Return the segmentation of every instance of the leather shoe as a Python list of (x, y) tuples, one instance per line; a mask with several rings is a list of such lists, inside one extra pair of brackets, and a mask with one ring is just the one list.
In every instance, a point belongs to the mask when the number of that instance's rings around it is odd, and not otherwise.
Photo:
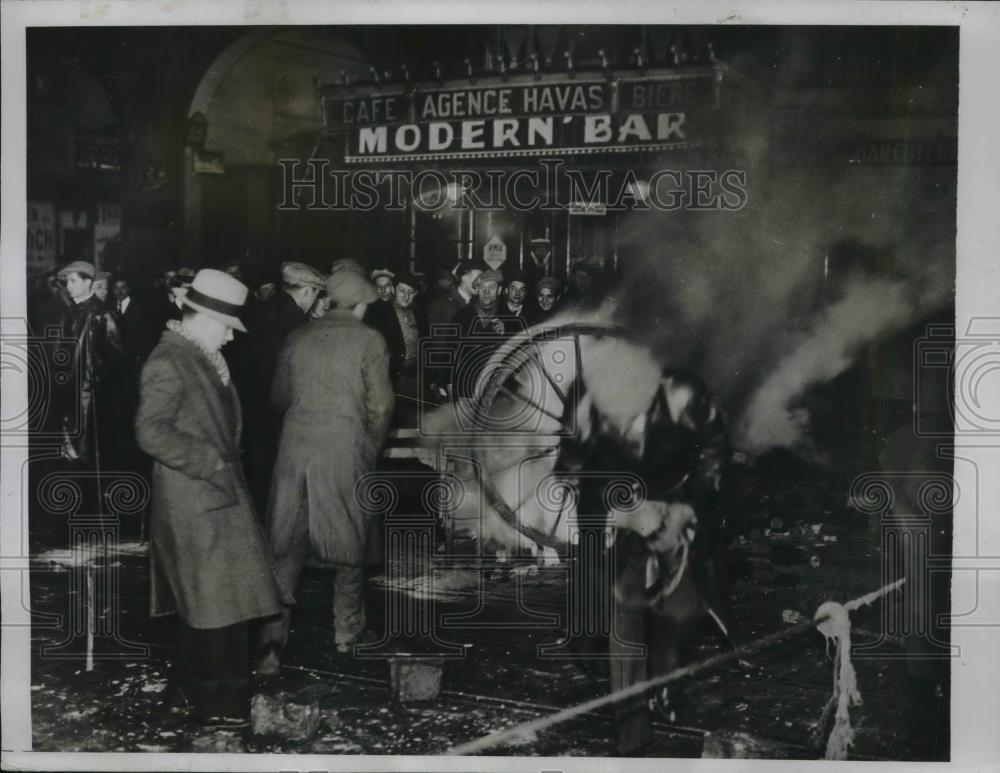
[(281, 673), (281, 659), (277, 648), (270, 647), (258, 661), (256, 669), (256, 674), (259, 679), (271, 679), (279, 677)]

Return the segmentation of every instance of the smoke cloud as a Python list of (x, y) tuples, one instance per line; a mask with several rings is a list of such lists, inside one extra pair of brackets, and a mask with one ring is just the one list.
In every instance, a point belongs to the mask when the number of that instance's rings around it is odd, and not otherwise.
[[(828, 166), (777, 165), (764, 159), (748, 168), (749, 205), (741, 212), (635, 212), (623, 221), (628, 269), (617, 294), (614, 318), (638, 332), (662, 362), (697, 371), (721, 398), (732, 419), (734, 445), (754, 455), (775, 446), (808, 447), (809, 415), (799, 402), (810, 388), (841, 375), (868, 346), (939, 310), (945, 315), (954, 298), (955, 262), (955, 197), (937, 193), (954, 173), (954, 168), (862, 167), (833, 170)], [(747, 140), (753, 150), (769, 147), (758, 135)]]

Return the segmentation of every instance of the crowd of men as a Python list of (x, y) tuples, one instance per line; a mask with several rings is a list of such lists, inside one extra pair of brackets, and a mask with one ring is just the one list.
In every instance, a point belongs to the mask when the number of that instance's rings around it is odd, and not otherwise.
[[(85, 513), (104, 513), (102, 481), (127, 470), (150, 478), (151, 615), (178, 615), (177, 695), (196, 722), (237, 727), (247, 723), (254, 665), (259, 679), (279, 676), (301, 571), (312, 556), (335, 566), (332, 592), (335, 646), (341, 653), (372, 639), (363, 606), (368, 516), (355, 493), (358, 482), (374, 467), (392, 423), (409, 424), (416, 405), (469, 397), (488, 352), (519, 332), (551, 320), (562, 307), (595, 308), (601, 303), (601, 285), (588, 265), (575, 265), (565, 292), (559, 279), (463, 261), (435, 278), (430, 289), (413, 273), (382, 268), (368, 271), (357, 260), (337, 260), (326, 273), (303, 263), (285, 262), (278, 282), (249, 289), (238, 268), (169, 271), (145, 292), (134, 293), (129, 280), (102, 274), (86, 261), (74, 261), (47, 278), (30, 305), (31, 330), (68, 354), (69, 378), (51, 378), (47, 432), (60, 434), (61, 461), (97, 484), (86, 494)], [(706, 472), (706, 447), (724, 448), (718, 417), (699, 384), (664, 369), (652, 406), (624, 430), (591, 416), (596, 426), (576, 452), (606, 468), (634, 469), (653, 484), (673, 481), (662, 470), (686, 471), (682, 480), (707, 481), (718, 495), (721, 461), (700, 478), (676, 459), (682, 439), (691, 448), (694, 468)], [(626, 598), (648, 600), (650, 547), (662, 530), (620, 539), (619, 559), (628, 561)], [(911, 423), (901, 421), (885, 446), (897, 469), (936, 470), (935, 444), (914, 436)], [(670, 670), (677, 643), (650, 645), (655, 637), (670, 630), (649, 616), (642, 600), (626, 620), (627, 640), (644, 641), (668, 661), (649, 660), (653, 672)], [(617, 711), (618, 751), (629, 753), (649, 742), (646, 707), (638, 698)], [(633, 668), (612, 666), (612, 686), (625, 687), (646, 677), (645, 659)], [(913, 657), (910, 674), (942, 696), (940, 674)], [(713, 507), (693, 498), (703, 534), (720, 562), (724, 545), (704, 529)], [(909, 597), (910, 607), (947, 609), (946, 589)], [(432, 364), (422, 356), (425, 341), (455, 353), (448, 365)], [(905, 419), (914, 408), (907, 386), (887, 404)], [(949, 523), (937, 523), (933, 543), (942, 555), (950, 543)], [(920, 413), (950, 426), (946, 400)], [(715, 565), (692, 547), (692, 576)], [(919, 654), (926, 641), (909, 636), (907, 650)], [(621, 442), (638, 430), (651, 442)], [(695, 411), (689, 417), (673, 415), (683, 404)], [(724, 593), (718, 592), (712, 610), (724, 609)], [(919, 562), (906, 556), (906, 571), (912, 575)], [(606, 449), (593, 439), (610, 432)], [(668, 606), (656, 613), (666, 618), (677, 612)], [(903, 337), (911, 351), (914, 332)]]
[[(506, 337), (547, 321), (561, 308), (573, 305), (591, 309), (600, 302), (597, 267), (582, 261), (574, 265), (567, 286), (556, 276), (534, 276), (519, 269), (494, 270), (476, 261), (464, 260), (428, 281), (409, 272), (381, 267), (367, 273), (379, 295), (366, 312), (363, 322), (383, 335), (390, 357), (390, 374), (396, 399), (395, 424), (414, 426), (418, 407), (470, 395), (484, 354)], [(191, 285), (196, 271), (184, 267), (168, 270), (146, 286), (135, 287), (130, 279), (95, 270), (92, 264), (78, 260), (43, 278), (29, 295), (29, 323), (35, 336), (58, 331), (86, 377), (60, 388), (50, 384), (56, 400), (48, 419), (67, 435), (66, 457), (83, 454), (80, 444), (88, 441), (109, 469), (135, 457), (130, 427), (137, 406), (139, 371), (170, 321), (182, 318), (183, 295)], [(279, 281), (253, 287), (240, 317), (247, 330), (223, 349), (241, 400), (245, 425), (243, 455), (258, 507), (265, 504), (280, 428), (280, 417), (272, 407), (269, 392), (280, 347), (291, 332), (327, 313), (326, 275), (304, 263), (284, 263)], [(420, 366), (422, 342), (455, 347), (456, 356), (451, 368)], [(223, 266), (222, 271), (247, 284), (238, 263)], [(362, 271), (358, 261), (339, 260), (330, 269), (353, 265)]]
[[(178, 616), (177, 695), (197, 722), (227, 726), (247, 722), (253, 660), (260, 678), (279, 675), (300, 574), (311, 555), (336, 566), (333, 592), (335, 643), (341, 652), (369, 639), (363, 605), (367, 518), (354, 492), (359, 479), (373, 469), (392, 422), (411, 424), (417, 406), (467, 397), (484, 362), (482, 354), (514, 334), (550, 320), (564, 303), (593, 308), (599, 301), (593, 267), (576, 265), (567, 292), (559, 279), (463, 261), (436, 277), (430, 290), (415, 274), (381, 267), (369, 272), (356, 260), (335, 261), (328, 274), (301, 262), (282, 263), (280, 282), (249, 289), (237, 264), (215, 269), (168, 271), (144, 292), (135, 293), (129, 280), (100, 273), (87, 261), (73, 261), (46, 278), (31, 301), (29, 320), (33, 334), (54, 339), (70, 364), (69, 377), (49, 384), (52, 408), (46, 429), (61, 436), (61, 461), (94, 483), (84, 506), (90, 512), (106, 512), (106, 483), (127, 470), (150, 479), (151, 614)], [(422, 367), (422, 345), (429, 340), (455, 352), (450, 366)]]

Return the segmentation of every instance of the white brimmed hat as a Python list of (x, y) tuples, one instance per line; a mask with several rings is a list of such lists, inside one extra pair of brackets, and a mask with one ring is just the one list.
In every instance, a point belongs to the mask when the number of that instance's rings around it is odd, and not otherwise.
[(216, 319), (230, 327), (245, 333), (246, 329), (238, 315), (244, 305), (248, 292), (247, 286), (227, 273), (214, 269), (200, 269), (195, 276), (190, 287), (179, 289), (182, 304), (194, 310)]

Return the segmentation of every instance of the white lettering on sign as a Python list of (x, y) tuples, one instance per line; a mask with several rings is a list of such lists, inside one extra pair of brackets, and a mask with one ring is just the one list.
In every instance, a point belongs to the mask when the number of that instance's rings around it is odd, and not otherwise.
[(359, 130), (359, 153), (363, 154), (370, 153), (386, 153), (387, 141), (388, 128), (384, 127), (365, 127)]
[(481, 120), (476, 121), (466, 121), (462, 122), (462, 134), (461, 147), (464, 149), (481, 149), (485, 147), (484, 141), (481, 139), (485, 129), (485, 122)]
[(399, 119), (398, 96), (389, 96), (387, 97), (373, 97), (356, 100), (345, 100), (342, 105), (341, 115), (344, 124), (365, 123), (393, 122)]
[(457, 118), (509, 114), (511, 110), (510, 104), (511, 88), (506, 88), (466, 91), (449, 91), (425, 94), (419, 112), (421, 119), (446, 118)]
[[(407, 124), (399, 126), (395, 133), (395, 144), (398, 149), (404, 152), (411, 152), (415, 150), (419, 147), (421, 139), (421, 134), (418, 127), (412, 124)], [(411, 136), (407, 140), (407, 134)]]
[(633, 138), (642, 141), (647, 141), (651, 140), (651, 135), (645, 120), (641, 115), (629, 115), (620, 127), (618, 137), (618, 142), (623, 144)]
[(428, 128), (429, 138), (428, 146), (430, 150), (441, 150), (445, 149), (452, 143), (454, 136), (454, 131), (449, 123), (443, 122), (434, 122), (429, 124)]
[(497, 119), (493, 121), (493, 147), (497, 148), (501, 148), (508, 144), (515, 147), (521, 145), (516, 135), (519, 123), (516, 119)]
[(599, 84), (592, 84), (588, 85), (540, 86), (524, 89), (522, 100), (522, 107), (524, 112), (528, 113), (543, 112), (577, 112), (601, 109), (603, 102), (603, 87)]
[(356, 155), (370, 157), (391, 154), (444, 153), (470, 151), (508, 151), (512, 154), (532, 154), (532, 149), (607, 146), (627, 146), (639, 148), (659, 142), (687, 142), (686, 114), (681, 111), (651, 115), (635, 113), (618, 116), (607, 114), (568, 116), (540, 116), (399, 124), (394, 126), (357, 127)]
[(679, 139), (686, 139), (686, 136), (681, 129), (686, 117), (684, 113), (667, 113), (658, 115), (657, 128), (657, 140), (665, 140), (675, 136)]
[(584, 124), (584, 142), (588, 144), (595, 143), (604, 143), (611, 139), (611, 119), (610, 115), (597, 115), (593, 116), (586, 116)]
[(544, 118), (532, 117), (528, 123), (528, 145), (535, 145), (538, 138), (542, 139), (546, 145), (551, 145), (553, 141), (553, 117), (548, 117)]

